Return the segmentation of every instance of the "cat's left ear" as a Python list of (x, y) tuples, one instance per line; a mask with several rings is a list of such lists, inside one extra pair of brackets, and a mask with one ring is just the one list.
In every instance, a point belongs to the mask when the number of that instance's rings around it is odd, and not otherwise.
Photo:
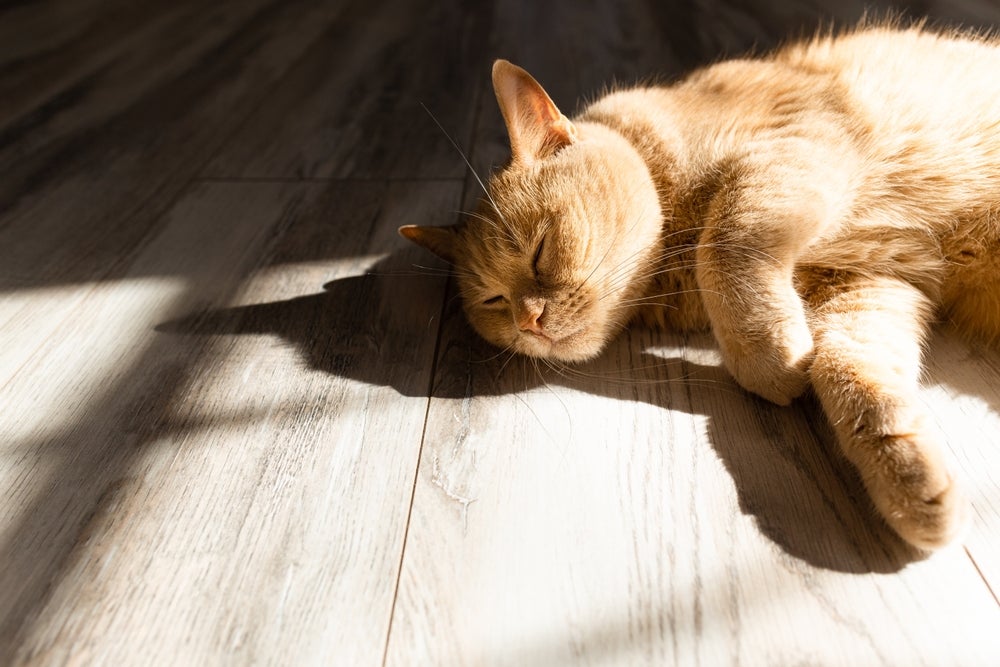
[(399, 228), (398, 232), (404, 237), (416, 244), (430, 251), (439, 257), (450, 263), (454, 263), (455, 255), (455, 248), (457, 240), (458, 225), (440, 226), (428, 226), (406, 225)]
[(504, 60), (497, 60), (493, 65), (492, 76), (495, 93), (508, 130), (514, 161), (527, 164), (548, 156), (577, 140), (576, 128), (569, 119), (560, 112), (540, 84), (525, 70)]

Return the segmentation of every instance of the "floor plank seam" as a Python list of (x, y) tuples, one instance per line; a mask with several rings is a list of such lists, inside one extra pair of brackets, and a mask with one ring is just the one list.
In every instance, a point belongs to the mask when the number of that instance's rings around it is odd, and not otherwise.
[[(214, 182), (201, 177), (207, 167), (226, 148), (258, 111), (260, 107), (268, 101), (270, 92), (281, 84), (282, 76), (308, 57), (313, 45), (324, 37), (325, 32), (319, 34), (298, 58), (294, 59), (284, 67), (281, 76), (275, 76), (265, 92), (258, 92), (258, 99), (253, 103), (245, 106), (244, 117), (237, 122), (229, 125), (229, 131), (218, 143), (215, 149), (207, 152), (198, 164), (192, 166), (189, 177), (184, 183), (155, 214), (154, 219), (163, 218), (192, 187), (201, 182)], [(125, 265), (150, 242), (155, 238), (161, 229), (154, 224), (134, 247), (118, 264)], [(158, 196), (159, 192), (155, 191), (133, 210), (141, 210)], [(106, 275), (114, 271), (113, 265)], [(330, 24), (334, 23), (336, 19), (330, 19)], [(264, 12), (268, 5), (257, 14)]]
[[(419, 471), (427, 434), (427, 429), (432, 397), (432, 392), (441, 340), (441, 328), (439, 319), (439, 328), (432, 360), (423, 427), (414, 468), (408, 509), (403, 534), (395, 585), (394, 586), (392, 601), (390, 605), (382, 663), (383, 667), (387, 664), (388, 654), (399, 595), (400, 582), (401, 582), (413, 510), (413, 506), (419, 477)], [(442, 317), (447, 301), (447, 288), (442, 309)]]
[[(443, 325), (451, 295), (451, 279), (446, 282), (439, 313), (436, 339), (427, 391), (427, 397), (423, 429), (413, 476), (413, 483), (404, 531), (395, 586), (390, 610), (383, 655), (382, 666), (387, 667), (394, 621), (396, 614), (411, 523), (422, 458), (426, 440), (435, 383), (443, 338), (444, 329)], [(482, 110), (484, 87), (479, 85), (474, 95), (475, 112), (469, 130), (470, 136), (466, 137), (469, 147), (469, 159), (474, 158), (475, 148), (474, 141)], [(469, 194), (470, 180), (466, 174), (459, 200), (459, 208), (463, 205)], [(424, 180), (419, 178), (406, 180)]]
[[(406, 519), (403, 534), (396, 579), (390, 608), (382, 663), (383, 667), (387, 664), (393, 625), (396, 612), (403, 570), (413, 511), (413, 507), (419, 478), (419, 474), (427, 433), (434, 387), (442, 341), (443, 324), (450, 293), (450, 280), (446, 283), (438, 319), (438, 327), (427, 387), (427, 396), (424, 421), (413, 474), (413, 479)], [(464, 188), (462, 194), (463, 200), (466, 193)]]
[(984, 584), (996, 603), (1000, 608), (1000, 599), (984, 573), (969, 549), (966, 545), (961, 546), (972, 563), (977, 573), (982, 580)]
[(325, 177), (266, 176), (253, 177), (198, 176), (194, 180), (201, 183), (222, 184), (267, 184), (356, 183), (395, 183), (418, 182), (438, 183), (457, 182), (465, 181), (464, 179), (455, 177), (393, 176), (359, 176)]

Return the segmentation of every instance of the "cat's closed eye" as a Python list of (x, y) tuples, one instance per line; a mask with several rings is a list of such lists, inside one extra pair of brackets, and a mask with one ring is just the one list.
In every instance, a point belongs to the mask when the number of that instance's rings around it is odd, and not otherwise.
[(538, 277), (540, 272), (539, 267), (539, 263), (544, 245), (545, 239), (543, 238), (539, 243), (533, 258), (532, 263), (532, 268), (535, 276)]
[(502, 303), (506, 298), (502, 295), (498, 295), (487, 299), (483, 303), (483, 305), (492, 305)]

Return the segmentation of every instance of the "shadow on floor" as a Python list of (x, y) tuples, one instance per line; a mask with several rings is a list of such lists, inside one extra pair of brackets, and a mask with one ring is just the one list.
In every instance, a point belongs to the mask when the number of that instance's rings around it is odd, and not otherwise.
[[(468, 327), (454, 298), (447, 303), (435, 369), (413, 368), (408, 349), (414, 335), (438, 335), (438, 328), (426, 325), (440, 310), (440, 304), (408, 302), (411, 283), (409, 252), (385, 258), (366, 275), (328, 282), (321, 292), (286, 300), (202, 312), (157, 326), (159, 332), (186, 336), (273, 335), (294, 346), (311, 368), (369, 384), (392, 387), (405, 396), (426, 396), (428, 374), (433, 374), (432, 396), (443, 399), (514, 394), (544, 386), (559, 386), (615, 400), (637, 400), (666, 409), (708, 416), (710, 444), (733, 480), (743, 513), (753, 516), (761, 531), (784, 551), (815, 566), (845, 572), (895, 572), (923, 556), (899, 539), (877, 516), (853, 467), (838, 453), (835, 439), (816, 401), (808, 396), (789, 408), (776, 407), (739, 389), (723, 368), (685, 359), (685, 350), (713, 345), (707, 336), (687, 339), (657, 332), (629, 333), (614, 341), (606, 354), (565, 374), (539, 369), (519, 358), (511, 361), (481, 340)], [(674, 353), (666, 358), (641, 350), (647, 340)], [(631, 368), (621, 368), (620, 359), (636, 359)]]

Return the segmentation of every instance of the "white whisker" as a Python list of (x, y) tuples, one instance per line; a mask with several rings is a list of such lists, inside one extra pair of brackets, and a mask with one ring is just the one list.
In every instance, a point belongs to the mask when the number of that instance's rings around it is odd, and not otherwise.
[(460, 155), (481, 188), (502, 222), (506, 223), (500, 210), (482, 179), (478, 174), (465, 154), (455, 141), (429, 109), (421, 101), (420, 105), (427, 113)]

